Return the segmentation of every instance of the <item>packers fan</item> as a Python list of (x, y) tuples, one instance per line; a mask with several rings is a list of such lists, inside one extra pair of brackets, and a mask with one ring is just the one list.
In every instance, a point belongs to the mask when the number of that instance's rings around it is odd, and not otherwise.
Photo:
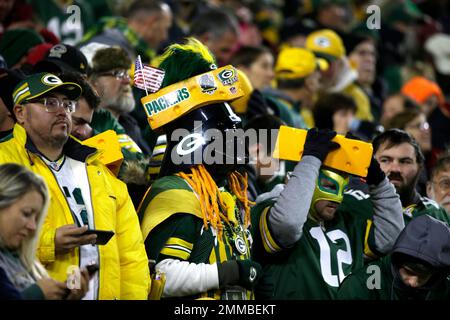
[[(254, 247), (255, 259), (263, 263), (264, 267), (261, 281), (269, 284), (256, 293), (256, 298), (287, 299), (335, 299), (340, 283), (355, 269), (363, 266), (365, 254), (371, 257), (385, 255), (391, 250), (398, 235), (404, 226), (400, 200), (394, 189), (381, 170), (377, 161), (372, 158), (368, 171), (367, 180), (369, 191), (368, 197), (353, 193), (343, 194), (348, 181), (348, 174), (323, 166), (322, 163), (330, 151), (340, 147), (336, 142), (331, 141), (337, 133), (328, 129), (320, 130), (313, 128), (308, 131), (305, 142), (303, 156), (285, 187), (276, 189), (268, 195), (252, 209), (252, 216), (278, 215), (282, 212), (286, 212), (285, 216), (301, 220), (300, 227), (290, 233), (279, 235), (276, 230), (270, 230), (278, 242), (262, 233), (262, 243), (265, 251), (273, 253), (268, 260), (259, 255), (262, 251)], [(373, 215), (363, 212), (361, 206), (373, 211)], [(287, 250), (288, 243), (295, 243)]]
[[(150, 259), (155, 261), (155, 280), (165, 279), (165, 283), (156, 289), (162, 299), (178, 297), (198, 299), (253, 299), (252, 291), (259, 278), (261, 266), (250, 258), (250, 252), (253, 240), (250, 213), (250, 202), (247, 197), (247, 175), (237, 171), (237, 165), (246, 163), (248, 157), (243, 140), (239, 135), (241, 120), (226, 102), (243, 95), (238, 73), (231, 65), (217, 69), (214, 58), (205, 46), (191, 37), (186, 44), (173, 44), (161, 56), (159, 68), (165, 71), (161, 90), (142, 99), (152, 129), (162, 130), (167, 137), (167, 145), (158, 178), (149, 189), (138, 210), (147, 253)], [(288, 225), (279, 217), (277, 229), (281, 230)], [(212, 138), (211, 133), (219, 133)], [(159, 298), (157, 293), (151, 298)]]

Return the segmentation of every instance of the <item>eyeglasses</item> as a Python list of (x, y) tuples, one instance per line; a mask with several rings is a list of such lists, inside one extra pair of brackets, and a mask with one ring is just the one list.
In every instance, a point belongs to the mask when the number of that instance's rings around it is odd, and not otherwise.
[(75, 112), (77, 105), (77, 101), (67, 99), (59, 100), (58, 98), (54, 97), (47, 97), (45, 98), (37, 99), (32, 101), (28, 101), (25, 103), (35, 103), (37, 102), (42, 104), (45, 106), (45, 110), (49, 113), (55, 113), (57, 112), (59, 107), (63, 107), (66, 112), (70, 114), (74, 112)]
[(426, 130), (430, 129), (429, 123), (427, 122), (422, 122), (424, 123), (419, 123), (405, 126), (407, 127), (407, 128), (419, 130)]
[(130, 80), (130, 76), (128, 74), (127, 70), (113, 70), (115, 71), (100, 73), (99, 76), (112, 76), (114, 77), (118, 80), (124, 80), (122, 79)]
[(440, 190), (445, 193), (450, 191), (450, 179), (443, 179), (438, 182), (434, 182), (434, 180), (432, 183), (439, 186)]

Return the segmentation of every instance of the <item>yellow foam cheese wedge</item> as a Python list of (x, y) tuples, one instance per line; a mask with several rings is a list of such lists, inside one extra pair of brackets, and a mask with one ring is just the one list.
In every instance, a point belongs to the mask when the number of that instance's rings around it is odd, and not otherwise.
[[(372, 144), (365, 142), (346, 138), (342, 135), (338, 135), (332, 140), (340, 144), (340, 148), (329, 153), (323, 164), (329, 167), (366, 178), (372, 156), (373, 150)], [(284, 160), (299, 161), (302, 156), (307, 130), (294, 128), (286, 126), (281, 126), (279, 131), (273, 155), (276, 158)]]
[(116, 176), (119, 172), (121, 165), (123, 161), (123, 156), (116, 132), (112, 130), (109, 130), (102, 133), (96, 135), (82, 142), (85, 145), (96, 148), (102, 151), (102, 153), (98, 159), (109, 168)]

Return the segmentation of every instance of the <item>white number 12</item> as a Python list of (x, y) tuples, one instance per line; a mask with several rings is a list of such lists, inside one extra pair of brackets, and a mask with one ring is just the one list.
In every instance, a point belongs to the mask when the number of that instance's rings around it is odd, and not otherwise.
[[(329, 285), (333, 287), (338, 287), (345, 277), (346, 276), (343, 271), (343, 263), (350, 265), (352, 264), (352, 256), (349, 238), (345, 233), (340, 230), (334, 230), (329, 232), (325, 235), (321, 227), (315, 227), (310, 230), (311, 236), (318, 241), (320, 249), (320, 261), (321, 271), (324, 281)], [(339, 249), (336, 254), (338, 269), (338, 275), (333, 275), (331, 268), (331, 258), (330, 247), (326, 238), (327, 236), (334, 244), (339, 239), (343, 239), (346, 245), (346, 250)]]

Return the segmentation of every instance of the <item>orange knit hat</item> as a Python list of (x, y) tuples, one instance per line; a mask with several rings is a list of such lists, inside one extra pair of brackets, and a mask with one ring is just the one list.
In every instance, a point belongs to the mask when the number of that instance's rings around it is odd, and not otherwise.
[(425, 102), (429, 97), (434, 95), (437, 96), (439, 103), (441, 107), (444, 105), (445, 101), (442, 91), (438, 85), (434, 82), (427, 79), (423, 77), (418, 76), (413, 78), (403, 85), (401, 92), (405, 95), (411, 98), (417, 102), (421, 104)]

